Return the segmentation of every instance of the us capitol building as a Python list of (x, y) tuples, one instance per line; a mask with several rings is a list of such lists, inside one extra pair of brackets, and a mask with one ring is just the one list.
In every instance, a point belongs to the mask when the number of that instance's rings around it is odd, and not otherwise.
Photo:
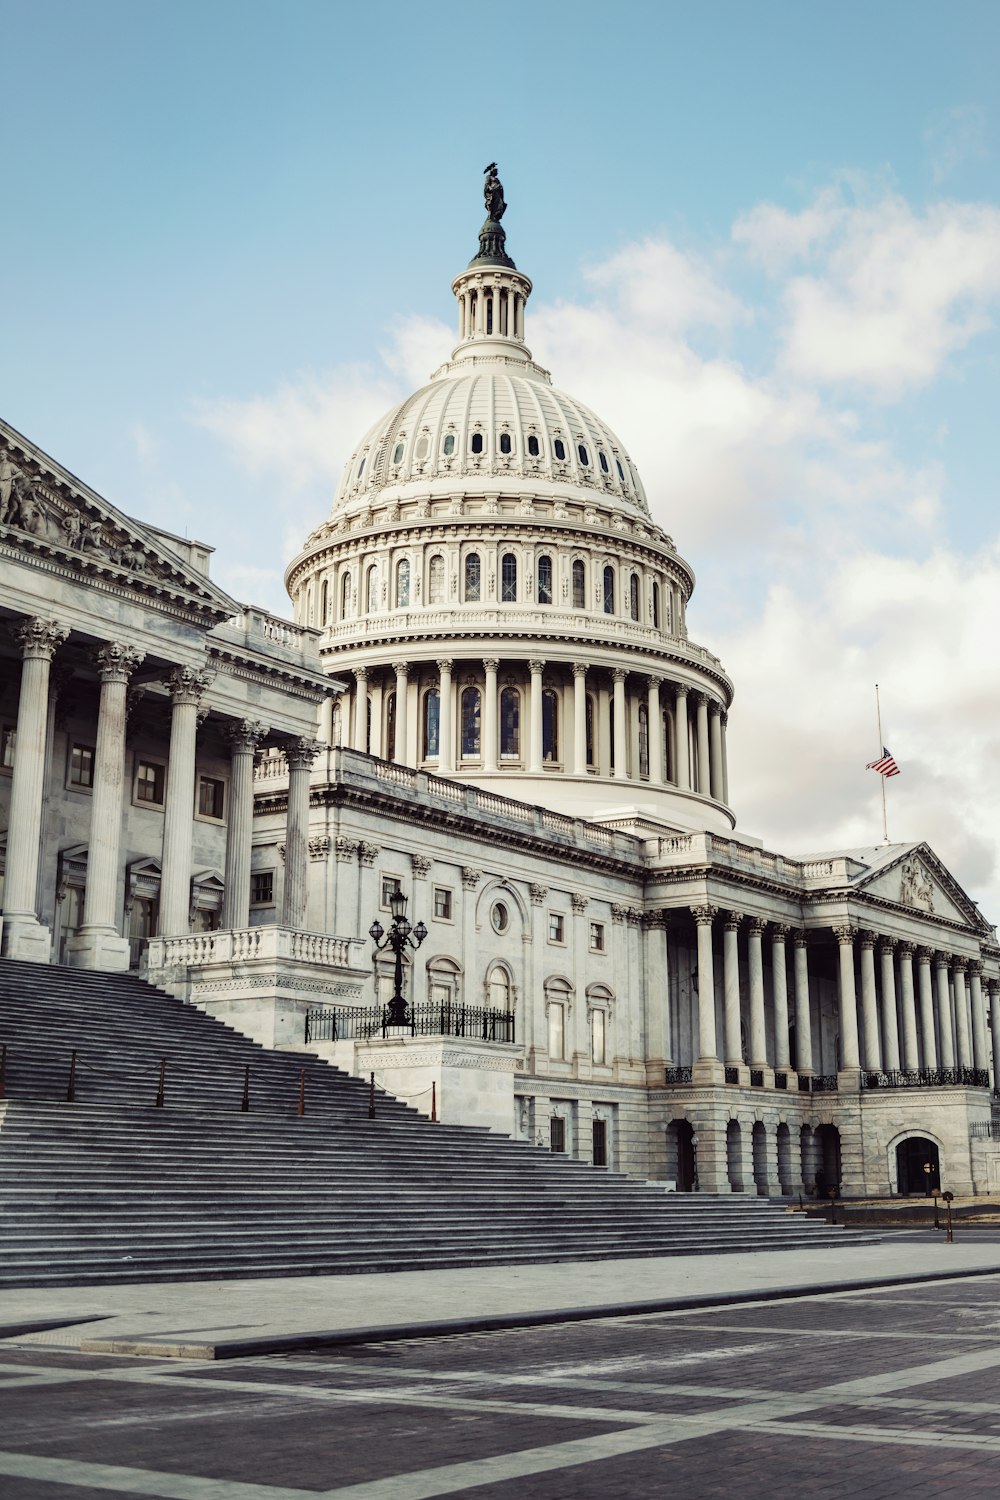
[[(506, 252), (503, 191), (491, 166), (478, 253), (453, 281), (458, 329), (451, 360), (366, 432), (348, 461), (331, 510), (286, 571), (294, 621), (237, 602), (210, 581), (209, 549), (126, 516), (6, 424), (0, 424), (0, 840), (4, 957), (139, 972), (272, 1047), (309, 1048), (441, 1118), (481, 1125), (687, 1191), (791, 1196), (839, 1184), (846, 1195), (1000, 1191), (1000, 1126), (992, 1116), (1000, 1070), (1000, 952), (995, 933), (927, 844), (891, 844), (790, 859), (735, 831), (725, 741), (734, 688), (718, 658), (686, 632), (694, 573), (652, 516), (640, 476), (620, 438), (536, 364), (524, 339), (532, 283)], [(407, 945), (406, 990), (413, 1025), (383, 1027), (378, 1020), (394, 989), (392, 953), (373, 954), (369, 924), (389, 925), (403, 895), (427, 938)]]

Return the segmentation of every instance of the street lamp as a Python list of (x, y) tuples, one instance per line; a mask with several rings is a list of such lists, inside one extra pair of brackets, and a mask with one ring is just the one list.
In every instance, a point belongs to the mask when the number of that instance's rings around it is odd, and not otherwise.
[(406, 917), (407, 897), (397, 889), (391, 893), (389, 903), (392, 920), (389, 930), (385, 931), (377, 919), (368, 931), (375, 946), (375, 957), (386, 949), (391, 949), (395, 956), (394, 977), (394, 992), (382, 1018), (385, 1026), (405, 1026), (412, 1023), (412, 1016), (403, 994), (403, 954), (408, 947), (419, 948), (427, 934), (426, 925), (421, 921), (413, 928)]

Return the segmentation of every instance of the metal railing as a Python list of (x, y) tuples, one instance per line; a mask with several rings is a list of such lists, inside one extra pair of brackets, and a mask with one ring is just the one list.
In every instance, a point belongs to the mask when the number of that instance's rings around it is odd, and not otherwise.
[(427, 1003), (411, 1007), (409, 1024), (402, 1028), (388, 1026), (388, 1010), (382, 1006), (362, 1007), (345, 1007), (307, 1010), (305, 1020), (305, 1043), (350, 1040), (367, 1040), (377, 1036), (385, 1037), (405, 1031), (414, 1036), (448, 1036), (499, 1043), (514, 1043), (516, 1039), (514, 1014), (508, 1011), (453, 1003)]
[(838, 1078), (836, 1073), (825, 1075), (799, 1075), (798, 1080), (799, 1091), (817, 1093), (838, 1091)]
[(690, 1085), (692, 1081), (692, 1066), (671, 1066), (665, 1068), (665, 1085)]
[(989, 1088), (989, 1071), (975, 1068), (948, 1068), (950, 1069), (918, 1070), (867, 1071), (862, 1073), (862, 1088), (867, 1090), (922, 1087), (959, 1086)]

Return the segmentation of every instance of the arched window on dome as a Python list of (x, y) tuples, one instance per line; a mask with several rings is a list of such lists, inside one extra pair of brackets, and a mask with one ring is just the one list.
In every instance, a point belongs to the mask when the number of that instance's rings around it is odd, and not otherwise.
[(342, 620), (346, 620), (349, 616), (351, 597), (351, 580), (350, 573), (345, 570), (341, 576), (340, 601), (340, 616)]
[(426, 692), (423, 705), (422, 739), (423, 759), (436, 759), (439, 755), (440, 696), (437, 689), (433, 688)]
[(538, 437), (534, 435), (529, 435), (527, 442), (527, 449), (529, 457), (538, 457), (540, 454), (540, 447)]
[(553, 445), (555, 458), (561, 462), (566, 460), (566, 450), (565, 445), (562, 439), (556, 438)]
[(585, 445), (581, 443), (577, 448), (579, 463), (584, 467), (589, 467), (590, 462), (588, 450)]
[(572, 601), (574, 609), (584, 609), (586, 605), (586, 571), (585, 564), (582, 559), (575, 559), (572, 565)]
[(547, 555), (541, 555), (537, 561), (537, 603), (547, 605), (551, 605), (553, 601), (553, 571), (552, 558)]
[(638, 621), (640, 612), (640, 587), (639, 578), (637, 574), (633, 572), (630, 576), (629, 589), (629, 607), (631, 619)]
[(375, 563), (368, 567), (366, 575), (365, 600), (366, 613), (377, 612), (379, 600), (379, 589), (378, 568)]
[(484, 448), (484, 441), (482, 432), (474, 432), (471, 437), (470, 448), (473, 455), (482, 455)]
[(445, 558), (440, 554), (436, 554), (429, 559), (428, 572), (428, 587), (427, 600), (430, 605), (443, 603), (445, 595)]
[(664, 779), (668, 782), (676, 784), (677, 779), (674, 752), (674, 739), (673, 720), (669, 710), (663, 708), (662, 717), (662, 762), (664, 769)]
[(596, 739), (595, 735), (596, 709), (595, 697), (589, 693), (586, 698), (585, 728), (586, 750), (586, 762), (588, 768), (596, 767)]
[(623, 486), (626, 482), (624, 470), (620, 460), (616, 458), (616, 465), (619, 478)]
[(491, 335), (494, 330), (494, 312), (495, 300), (493, 296), (488, 296), (486, 300), (486, 330), (487, 335)]
[(385, 756), (387, 760), (394, 760), (396, 755), (396, 691), (390, 691), (386, 696), (384, 708), (385, 740)]
[(463, 758), (478, 758), (481, 754), (481, 695), (477, 687), (468, 687), (463, 690), (461, 697), (461, 753)]
[(328, 622), (329, 600), (329, 587), (327, 579), (324, 578), (321, 586), (320, 601), (320, 618), (319, 622), (321, 626), (325, 626)]
[(396, 608), (408, 608), (410, 603), (410, 580), (411, 574), (409, 558), (402, 558), (397, 562), (396, 571)]
[(615, 583), (614, 568), (610, 565), (606, 565), (603, 572), (603, 612), (614, 615), (615, 611)]
[(638, 711), (639, 769), (640, 778), (649, 778), (649, 721), (648, 708), (646, 704), (639, 704)]
[(513, 553), (505, 553), (502, 558), (501, 567), (501, 602), (517, 602), (517, 559)]
[(414, 456), (417, 462), (424, 462), (429, 455), (430, 441), (427, 435), (423, 434), (417, 440), (414, 451)]
[(510, 455), (512, 448), (512, 441), (509, 432), (501, 432), (499, 440), (499, 450), (502, 455)]
[(473, 552), (466, 555), (464, 567), (464, 597), (466, 602), (479, 602), (481, 598), (481, 560), (478, 553)]
[(456, 444), (455, 434), (449, 433), (445, 435), (443, 442), (443, 453), (445, 457), (450, 457), (454, 455)]
[(542, 695), (542, 739), (543, 761), (549, 763), (558, 761), (558, 695), (553, 689), (545, 689)]
[(364, 472), (367, 456), (367, 452), (361, 459), (358, 470), (358, 480), (360, 480)]
[(486, 985), (488, 1008), (508, 1013), (513, 1010), (514, 990), (512, 976), (504, 964), (495, 963), (488, 972)]
[(520, 693), (515, 687), (505, 687), (501, 693), (500, 700), (500, 756), (505, 759), (518, 759), (520, 755)]
[(652, 586), (652, 602), (653, 624), (655, 629), (660, 629), (660, 585), (654, 580)]
[(404, 452), (404, 442), (398, 442), (394, 449), (392, 461), (394, 465), (398, 465), (402, 463)]
[(601, 468), (604, 474), (609, 474), (609, 465), (606, 455), (603, 450), (598, 450), (598, 456)]

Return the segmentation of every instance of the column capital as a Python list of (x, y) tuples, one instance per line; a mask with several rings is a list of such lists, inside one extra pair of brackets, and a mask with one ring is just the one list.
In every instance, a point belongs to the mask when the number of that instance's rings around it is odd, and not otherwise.
[(545, 659), (530, 659), (528, 663), (531, 675), (539, 675), (543, 673), (546, 665)]
[(440, 674), (451, 674), (454, 664), (454, 660), (446, 658), (437, 660), (436, 664)]
[(704, 904), (690, 907), (691, 914), (698, 926), (710, 926), (719, 912), (719, 907), (709, 904)]
[(880, 935), (878, 939), (880, 954), (893, 953), (897, 946), (898, 940), (892, 937)]
[(628, 674), (627, 668), (615, 667), (611, 669), (611, 675), (612, 679), (615, 683), (624, 682)]
[(474, 892), (482, 878), (482, 872), (474, 867), (464, 865), (461, 869), (461, 876), (464, 889)]
[(269, 731), (269, 725), (247, 718), (242, 719), (229, 721), (223, 726), (222, 735), (234, 752), (255, 752), (260, 743)]
[(573, 674), (575, 678), (585, 677), (588, 670), (588, 664), (575, 661), (572, 665)]
[(838, 942), (842, 946), (852, 946), (858, 930), (851, 924), (845, 924), (834, 927), (832, 930)]
[(728, 725), (728, 712), (724, 710), (721, 714), (721, 725), (724, 731)]
[(190, 666), (175, 666), (162, 681), (174, 703), (199, 704), (202, 696), (214, 680), (215, 672), (205, 668), (194, 668)]
[(784, 943), (792, 931), (791, 923), (772, 922), (769, 924), (771, 931), (772, 941), (777, 942)]
[(727, 931), (737, 931), (744, 918), (744, 913), (733, 910), (728, 910), (725, 915), (724, 921), (724, 925)]
[(708, 704), (709, 699), (707, 694), (700, 689), (693, 689), (690, 693), (691, 698), (699, 708)]
[(359, 686), (367, 681), (370, 669), (366, 666), (358, 666), (353, 669), (354, 675)]
[(919, 963), (924, 964), (930, 964), (934, 956), (933, 950), (925, 946), (921, 946), (916, 949), (916, 955)]
[(955, 956), (952, 962), (955, 973), (961, 973), (964, 975), (969, 966), (969, 962), (964, 956)]
[(549, 892), (549, 887), (538, 883), (532, 883), (529, 887), (530, 898), (533, 905), (539, 906), (543, 904)]
[(571, 893), (571, 903), (573, 911), (579, 914), (586, 911), (588, 904), (588, 897), (577, 892)]
[(983, 971), (984, 966), (981, 959), (970, 959), (967, 963), (969, 973), (977, 976), (981, 976)]
[(416, 879), (425, 879), (431, 868), (432, 863), (431, 859), (425, 856), (414, 853), (411, 857), (411, 863), (413, 874)]
[(912, 960), (915, 950), (915, 944), (901, 939), (898, 943), (898, 951), (900, 959), (907, 959)]
[(934, 952), (934, 964), (937, 969), (946, 969), (950, 968), (951, 962), (951, 955), (938, 951)]
[(284, 752), (289, 769), (304, 769), (308, 770), (323, 747), (320, 742), (304, 737), (287, 742), (284, 748)]
[(717, 715), (721, 717), (723, 714), (722, 704), (715, 698), (709, 697), (708, 702), (708, 706), (710, 714)]
[(11, 625), (10, 633), (20, 648), (24, 659), (45, 660), (51, 661), (56, 649), (68, 637), (69, 629), (54, 620), (47, 620), (41, 617), (32, 617)]
[(806, 930), (800, 929), (795, 929), (793, 933), (793, 943), (795, 947), (803, 950), (807, 948), (808, 944), (808, 934)]
[(493, 657), (488, 658), (483, 658), (483, 665), (485, 672), (494, 674), (498, 671), (499, 663), (499, 658)]
[(674, 686), (675, 698), (686, 698), (690, 692), (689, 685), (682, 683), (676, 683)]
[(650, 691), (654, 691), (658, 693), (659, 689), (665, 680), (664, 676), (660, 674), (651, 673), (647, 675), (647, 686)]
[(92, 657), (100, 672), (101, 682), (126, 684), (132, 674), (144, 659), (144, 653), (125, 643), (119, 642), (109, 642), (94, 650)]
[(406, 661), (392, 662), (392, 669), (398, 678), (408, 678), (410, 670), (410, 663)]
[(747, 919), (747, 928), (748, 932), (759, 937), (762, 935), (768, 925), (766, 920), (762, 918), (754, 916)]
[(858, 933), (858, 940), (862, 950), (873, 950), (877, 941), (877, 935), (874, 931), (867, 929), (861, 929)]
[(369, 868), (373, 866), (380, 852), (380, 845), (362, 840), (357, 845), (357, 851), (360, 865)]

